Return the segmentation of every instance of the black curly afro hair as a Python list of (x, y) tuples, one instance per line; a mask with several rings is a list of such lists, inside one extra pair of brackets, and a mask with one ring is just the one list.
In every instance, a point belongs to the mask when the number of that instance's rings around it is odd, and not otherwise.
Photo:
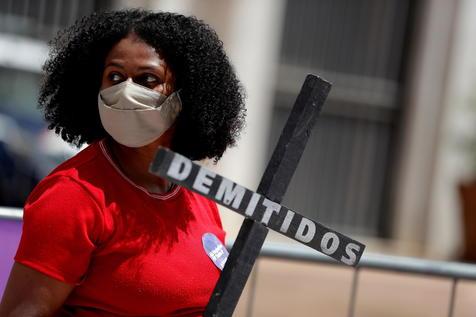
[(178, 14), (162, 12), (154, 12), (141, 9), (130, 9), (117, 11), (94, 13), (79, 20), (72, 26), (60, 32), (56, 38), (50, 42), (51, 49), (49, 58), (43, 67), (45, 75), (40, 92), (39, 105), (43, 111), (48, 125), (67, 142), (77, 146), (104, 138), (107, 134), (100, 121), (97, 104), (97, 97), (100, 87), (105, 58), (114, 44), (131, 33), (135, 33), (148, 44), (155, 48), (175, 73), (176, 89), (180, 89), (180, 96), (183, 103), (183, 108), (176, 121), (176, 129), (172, 141), (172, 149), (194, 160), (213, 158), (217, 161), (221, 157), (228, 146), (234, 145), (244, 124), (245, 114), (243, 89), (223, 48), (223, 44), (211, 27), (194, 17), (188, 17)]

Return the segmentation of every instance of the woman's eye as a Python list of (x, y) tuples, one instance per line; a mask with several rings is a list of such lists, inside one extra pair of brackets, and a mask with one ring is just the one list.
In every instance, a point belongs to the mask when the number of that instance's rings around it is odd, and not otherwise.
[(157, 76), (149, 74), (145, 74), (145, 75), (139, 77), (138, 80), (139, 83), (145, 86), (154, 86), (160, 83), (160, 79)]
[(110, 73), (108, 77), (112, 82), (117, 82), (122, 80), (123, 78), (120, 74), (116, 73)]
[(154, 76), (147, 75), (146, 77), (146, 81), (149, 82), (153, 82), (157, 81), (157, 78)]

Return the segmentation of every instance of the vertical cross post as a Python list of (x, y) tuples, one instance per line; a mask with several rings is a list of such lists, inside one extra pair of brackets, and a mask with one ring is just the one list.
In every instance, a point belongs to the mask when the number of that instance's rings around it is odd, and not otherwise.
[[(330, 90), (331, 84), (315, 75), (308, 75), (306, 78), (272, 156), (259, 185), (257, 192), (272, 201), (280, 204), (303, 152), (313, 127)], [(238, 234), (225, 266), (218, 281), (208, 304), (204, 315), (208, 317), (231, 317), (233, 313), (267, 235), (268, 229), (260, 223), (250, 219), (245, 219)]]

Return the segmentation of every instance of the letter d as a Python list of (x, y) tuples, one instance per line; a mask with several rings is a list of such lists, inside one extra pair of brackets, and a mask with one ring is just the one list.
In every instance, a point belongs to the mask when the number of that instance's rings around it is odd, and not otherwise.
[(188, 159), (180, 155), (174, 153), (174, 157), (171, 163), (167, 172), (167, 175), (175, 179), (175, 180), (182, 181), (186, 179), (189, 176), (192, 169), (192, 162)]
[[(316, 231), (316, 227), (314, 223), (310, 220), (305, 218), (302, 218), (299, 226), (295, 236), (296, 239), (305, 243), (309, 243), (314, 237)], [(307, 232), (305, 234), (305, 232), (307, 228)]]

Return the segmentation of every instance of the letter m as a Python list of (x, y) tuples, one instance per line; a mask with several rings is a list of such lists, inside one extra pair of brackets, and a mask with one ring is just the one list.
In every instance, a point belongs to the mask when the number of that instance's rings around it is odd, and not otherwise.
[(218, 200), (229, 206), (231, 204), (233, 208), (238, 209), (245, 193), (246, 189), (243, 187), (225, 178), (223, 178), (216, 194), (215, 197)]

